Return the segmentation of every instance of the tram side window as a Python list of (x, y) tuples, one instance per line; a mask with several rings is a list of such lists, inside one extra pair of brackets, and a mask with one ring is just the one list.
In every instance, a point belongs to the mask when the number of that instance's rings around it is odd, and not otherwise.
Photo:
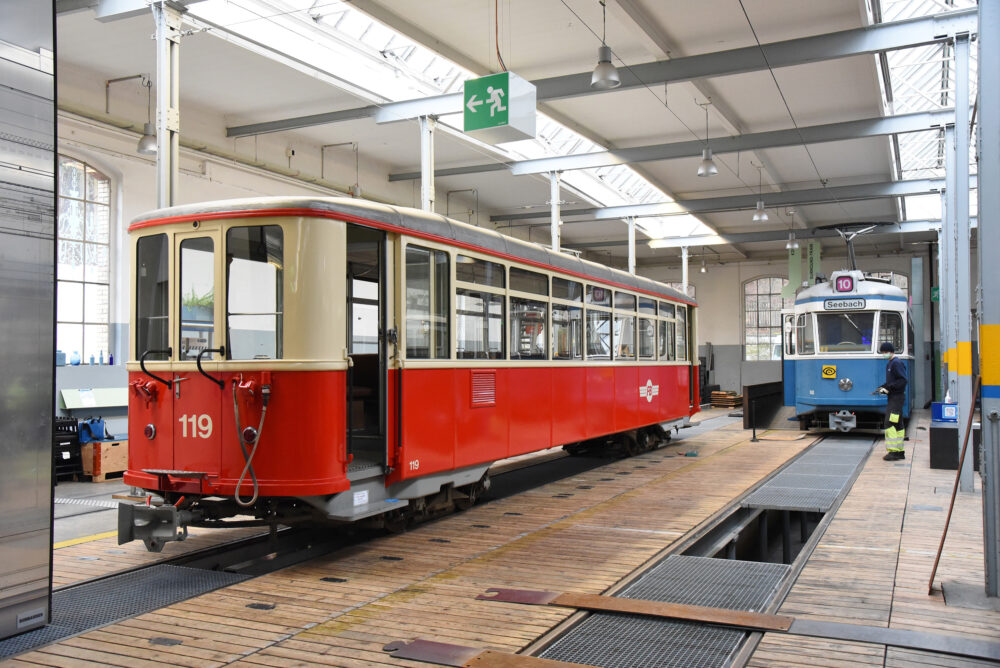
[(456, 316), (455, 323), (457, 335), (457, 345), (456, 354), (459, 359), (504, 359), (503, 334), (504, 310), (504, 296), (458, 288), (456, 292)]
[[(136, 251), (136, 359), (140, 358), (147, 350), (166, 350), (169, 346), (168, 314), (169, 310), (169, 273), (167, 237), (164, 233), (140, 238), (137, 242)], [(148, 355), (146, 359), (151, 361), (168, 359), (165, 352)]]
[(881, 311), (879, 317), (879, 330), (878, 343), (880, 344), (887, 341), (891, 343), (898, 354), (902, 354), (904, 350), (903, 343), (903, 332), (902, 319), (899, 312)]
[[(556, 360), (582, 360), (583, 340), (583, 328), (582, 324), (583, 312), (582, 308), (558, 304), (552, 305), (553, 351), (552, 357)], [(552, 287), (555, 289), (555, 282)]]
[(611, 312), (587, 310), (586, 314), (587, 322), (587, 359), (607, 360), (611, 359)]
[[(511, 359), (547, 359), (546, 325), (547, 317), (547, 303), (520, 298), (510, 297), (510, 335)], [(511, 281), (513, 285), (513, 269)]]
[(655, 316), (657, 314), (656, 305), (655, 301), (639, 297), (639, 312), (642, 314)]
[(835, 352), (871, 352), (874, 317), (874, 312), (855, 312), (851, 313), (820, 313), (816, 314), (819, 343), (819, 349), (821, 353)]
[(913, 323), (909, 316), (907, 318), (907, 354), (911, 356), (914, 355), (914, 334)]
[(636, 311), (636, 297), (630, 294), (621, 292), (615, 292), (614, 297), (614, 307), (617, 309), (632, 311)]
[(647, 318), (640, 318), (638, 331), (639, 353), (639, 357), (647, 359), (651, 359), (655, 358), (656, 349), (655, 344), (655, 321)]
[(611, 307), (611, 290), (599, 286), (587, 285), (586, 288), (586, 303), (590, 305)]
[(234, 227), (227, 232), (226, 244), (227, 260), (227, 352), (230, 359), (280, 359), (283, 353), (283, 231), (278, 225), (264, 226)]
[(505, 271), (505, 267), (501, 264), (482, 260), (459, 254), (456, 258), (456, 280), (471, 283), (498, 288), (506, 288)]
[(815, 344), (814, 331), (812, 325), (812, 314), (801, 314), (797, 316), (796, 325), (796, 338), (798, 345), (798, 355), (815, 354)]
[[(211, 238), (204, 237), (184, 240), (180, 243), (180, 279), (181, 317), (179, 339), (180, 351), (179, 360), (186, 361), (196, 360), (203, 350), (215, 348), (214, 342), (215, 308), (215, 263), (214, 244)], [(212, 353), (204, 355), (203, 359), (212, 359)]]
[(661, 320), (659, 323), (659, 357), (661, 360), (672, 361), (676, 359), (676, 349), (674, 340), (675, 322), (671, 321)]
[(676, 308), (677, 325), (676, 330), (676, 338), (677, 360), (684, 361), (688, 360), (687, 341), (687, 307), (679, 304)]
[(548, 282), (548, 277), (543, 274), (514, 267), (511, 267), (509, 271), (510, 285), (511, 290), (541, 295), (547, 297), (549, 293)]
[(636, 318), (632, 315), (627, 315), (616, 313), (614, 320), (614, 335), (615, 359), (635, 359), (636, 355), (635, 341), (636, 339), (635, 324)]
[(449, 357), (449, 261), (447, 252), (431, 250), (416, 246), (406, 246), (406, 354), (409, 359), (445, 359)]
[(553, 277), (552, 282), (552, 297), (569, 301), (583, 302), (583, 286), (581, 283), (564, 279)]

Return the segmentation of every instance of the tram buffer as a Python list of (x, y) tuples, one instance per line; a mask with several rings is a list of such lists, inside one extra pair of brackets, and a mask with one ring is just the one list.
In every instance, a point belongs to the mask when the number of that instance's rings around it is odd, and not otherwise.
[(877, 388), (876, 393), (887, 395), (886, 416), (884, 438), (887, 451), (883, 459), (889, 461), (905, 459), (904, 447), (905, 427), (903, 415), (903, 410), (907, 380), (905, 363), (895, 356), (895, 350), (892, 343), (885, 341), (879, 346), (879, 352), (887, 356), (886, 377), (885, 383)]

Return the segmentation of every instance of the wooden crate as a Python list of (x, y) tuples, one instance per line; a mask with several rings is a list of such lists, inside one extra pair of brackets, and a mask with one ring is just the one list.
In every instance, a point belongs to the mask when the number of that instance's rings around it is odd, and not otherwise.
[(103, 441), (87, 443), (81, 446), (81, 452), (83, 463), (83, 473), (92, 477), (93, 482), (105, 482), (108, 474), (122, 472), (127, 469), (128, 461), (128, 439), (118, 441)]

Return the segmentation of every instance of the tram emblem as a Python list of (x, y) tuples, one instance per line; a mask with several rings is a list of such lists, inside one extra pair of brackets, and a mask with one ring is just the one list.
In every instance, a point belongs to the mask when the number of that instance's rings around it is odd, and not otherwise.
[(648, 379), (645, 385), (641, 385), (639, 388), (639, 392), (640, 398), (645, 398), (650, 404), (655, 396), (659, 395), (659, 385), (653, 385), (651, 379)]

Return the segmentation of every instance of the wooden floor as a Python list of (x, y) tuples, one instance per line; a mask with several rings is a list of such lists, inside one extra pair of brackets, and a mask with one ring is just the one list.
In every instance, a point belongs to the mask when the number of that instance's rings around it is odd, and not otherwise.
[[(491, 586), (599, 593), (620, 580), (811, 443), (812, 439), (748, 442), (748, 436), (736, 423), (636, 458), (614, 461), (600, 468), (434, 522), (398, 536), (388, 536), (310, 562), (217, 591), (22, 655), (4, 665), (21, 666), (314, 666), (428, 665), (392, 659), (380, 649), (392, 640), (420, 638), (512, 652), (522, 649), (570, 615), (566, 609), (475, 601), (475, 596)], [(914, 420), (905, 462), (884, 462), (879, 443), (781, 608), (780, 613), (805, 618), (959, 635), (995, 642), (1000, 638), (1000, 613), (946, 605), (939, 585), (982, 587), (981, 490), (959, 497), (934, 596), (926, 596), (926, 584), (947, 508), (954, 472), (929, 470), (927, 419)], [(990, 664), (876, 645), (766, 634), (749, 662), (754, 666), (969, 666)]]
[[(568, 616), (569, 610), (539, 606), (504, 605), (475, 600), (476, 595), (493, 586), (600, 593), (658, 553), (808, 445), (811, 440), (748, 443), (748, 436), (734, 424), (634, 458), (610, 462), (604, 467), (454, 515), (397, 536), (389, 536), (301, 565), (235, 585), (19, 656), (8, 665), (45, 665), (188, 666), (427, 665), (393, 660), (380, 649), (392, 640), (420, 638), (516, 652)], [(247, 608), (253, 603), (273, 605), (273, 609)]]
[[(1000, 642), (1000, 613), (946, 605), (940, 587), (956, 583), (983, 590), (982, 495), (977, 474), (975, 493), (959, 495), (932, 596), (927, 596), (927, 584), (944, 523), (955, 472), (929, 469), (928, 422), (925, 414), (909, 426), (905, 462), (883, 462), (884, 450), (878, 444), (779, 612), (797, 617), (946, 634), (993, 642)], [(862, 643), (840, 642), (767, 634), (752, 657), (750, 666), (972, 666), (996, 664)]]

